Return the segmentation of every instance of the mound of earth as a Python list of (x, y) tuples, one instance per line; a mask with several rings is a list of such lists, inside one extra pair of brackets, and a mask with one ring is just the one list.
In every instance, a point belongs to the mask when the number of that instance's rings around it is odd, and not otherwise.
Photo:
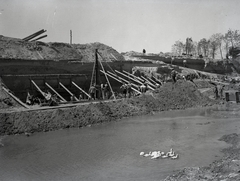
[(150, 114), (156, 112), (174, 109), (182, 109), (199, 106), (205, 106), (214, 104), (218, 102), (203, 96), (197, 89), (195, 85), (190, 82), (183, 81), (179, 81), (175, 84), (167, 83), (157, 90), (153, 92), (148, 92), (138, 97), (123, 99), (107, 102), (102, 102), (94, 104), (92, 103), (71, 108), (61, 108), (52, 110), (38, 111), (10, 112), (0, 113), (0, 134), (12, 134), (28, 132), (37, 132), (53, 130), (72, 127), (79, 127), (106, 122), (119, 120), (125, 117)]
[(124, 60), (124, 57), (114, 49), (106, 45), (100, 43), (82, 44), (72, 44), (56, 42), (45, 43), (40, 41), (25, 41), (21, 39), (0, 36), (0, 59), (26, 59), (39, 60), (43, 59), (52, 60), (76, 60), (84, 62), (90, 62), (95, 60), (95, 49), (98, 49), (100, 54), (102, 55), (103, 59), (102, 61), (120, 61)]

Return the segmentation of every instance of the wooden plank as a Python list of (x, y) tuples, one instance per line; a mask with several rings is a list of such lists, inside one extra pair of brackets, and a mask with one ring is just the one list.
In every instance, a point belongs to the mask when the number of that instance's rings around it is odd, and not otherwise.
[(72, 80), (72, 84), (76, 87), (86, 95), (90, 98), (92, 97), (87, 93), (74, 82)]
[(45, 85), (53, 91), (62, 101), (67, 102), (59, 93), (46, 82), (45, 81)]
[(15, 96), (4, 87), (1, 88), (9, 95), (17, 102), (24, 107), (28, 109), (30, 109), (30, 107), (28, 106)]
[[(151, 82), (150, 82), (145, 78), (141, 76), (141, 78), (145, 80), (148, 85), (148, 87), (152, 90), (154, 90), (154, 87), (153, 89), (154, 86), (152, 84)], [(153, 87), (150, 87), (152, 86), (153, 86)]]
[[(122, 83), (122, 81), (115, 77), (110, 74), (109, 75), (109, 71), (108, 73), (106, 72), (102, 72), (104, 71), (100, 70), (101, 72), (107, 75), (117, 81), (121, 83)], [(136, 89), (132, 87), (132, 89), (136, 92), (140, 94), (143, 94), (141, 92)]]
[(44, 92), (37, 86), (37, 85), (32, 79), (31, 81), (32, 83), (43, 96), (44, 98), (45, 96)]
[(141, 79), (141, 78), (129, 73), (130, 72), (128, 72), (124, 70), (123, 71), (123, 72), (137, 79), (141, 82), (141, 84), (145, 81)]
[[(118, 79), (122, 80), (121, 83), (123, 82), (128, 83), (130, 81), (123, 79), (125, 78), (119, 77), (119, 76), (112, 73), (108, 71), (108, 73), (112, 74), (113, 76), (118, 78)], [(139, 87), (139, 86), (133, 83), (130, 83), (137, 88)]]
[(133, 79), (133, 78), (129, 76), (124, 74), (125, 73), (118, 72), (120, 71), (115, 70), (116, 72), (134, 81), (140, 84), (141, 86), (142, 82), (138, 81), (139, 80)]
[(59, 85), (65, 89), (72, 97), (73, 95), (78, 102), (80, 100), (78, 99), (77, 99), (75, 95), (68, 89), (60, 82), (59, 81)]

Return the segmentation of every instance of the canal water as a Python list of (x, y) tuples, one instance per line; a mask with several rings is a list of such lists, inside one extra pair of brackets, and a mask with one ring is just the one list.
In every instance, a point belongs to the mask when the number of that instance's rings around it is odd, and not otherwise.
[[(44, 133), (35, 133), (29, 137), (22, 135), (0, 137), (0, 180), (13, 181), (101, 181), (130, 181), (134, 180), (143, 181), (156, 181), (162, 179), (171, 174), (184, 167), (206, 166), (215, 160), (223, 156), (220, 150), (229, 146), (225, 143), (217, 139), (226, 134), (239, 133), (240, 127), (238, 118), (231, 117), (226, 116), (228, 112), (224, 109), (220, 109), (192, 109), (180, 111), (172, 111), (164, 112), (150, 116), (144, 116), (131, 118), (116, 122), (108, 123), (77, 129), (72, 129), (62, 130)], [(141, 157), (138, 153), (158, 150), (166, 152), (171, 148), (180, 155), (177, 160), (163, 159), (152, 160), (146, 157)]]

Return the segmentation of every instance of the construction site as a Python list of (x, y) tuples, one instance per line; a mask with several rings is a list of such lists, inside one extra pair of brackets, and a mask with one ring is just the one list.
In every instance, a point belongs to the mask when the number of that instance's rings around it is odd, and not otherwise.
[[(199, 180), (240, 180), (239, 161), (240, 150), (239, 124), (240, 59), (237, 55), (230, 60), (210, 61), (206, 58), (176, 57), (175, 58), (131, 52), (119, 53), (111, 47), (100, 43), (83, 44), (53, 43), (46, 43), (39, 41), (46, 37), (44, 29), (21, 39), (0, 36), (0, 151), (6, 149), (10, 156), (15, 154), (15, 159), (20, 162), (12, 169), (17, 173), (11, 175), (8, 166), (9, 161), (8, 157), (1, 159), (6, 167), (0, 166), (0, 178), (14, 180), (19, 176), (17, 180), (50, 180), (54, 178), (58, 180), (72, 180), (76, 179), (91, 180), (162, 180), (168, 181)], [(26, 161), (19, 161), (22, 157), (28, 157), (25, 153), (29, 153), (29, 158), (38, 162), (35, 153), (41, 157), (40, 150), (49, 154), (52, 150), (56, 154), (60, 144), (67, 144), (69, 149), (64, 148), (59, 153), (66, 156), (60, 159), (50, 154), (46, 155), (60, 165), (57, 171), (62, 169), (69, 173), (56, 175), (53, 170), (45, 170), (44, 166), (50, 167), (50, 162), (36, 164), (32, 163), (33, 169), (24, 167)], [(83, 161), (89, 169), (85, 168), (81, 171), (82, 179), (76, 172), (83, 167), (82, 162), (74, 162), (75, 158)], [(42, 143), (46, 140), (50, 140), (58, 137), (56, 148), (51, 147), (51, 143)], [(35, 169), (44, 172), (45, 176), (34, 175)], [(18, 168), (30, 170), (28, 173), (21, 173)], [(172, 150), (168, 152), (172, 157), (164, 153), (171, 148), (178, 154), (174, 154)], [(62, 167), (66, 162), (74, 167)], [(99, 168), (106, 176), (99, 176)], [(65, 153), (73, 152), (73, 158)], [(108, 147), (117, 153), (111, 154)], [(81, 151), (74, 151), (74, 145)], [(32, 150), (28, 150), (28, 145), (33, 146)], [(20, 143), (26, 143), (23, 149)], [(16, 144), (20, 148), (12, 148)], [(110, 160), (102, 159), (108, 156)], [(152, 159), (142, 158), (152, 156)], [(119, 147), (113, 145), (118, 142)], [(49, 145), (51, 149), (42, 145)], [(19, 143), (13, 138), (18, 138)], [(39, 145), (35, 143), (36, 139)]]

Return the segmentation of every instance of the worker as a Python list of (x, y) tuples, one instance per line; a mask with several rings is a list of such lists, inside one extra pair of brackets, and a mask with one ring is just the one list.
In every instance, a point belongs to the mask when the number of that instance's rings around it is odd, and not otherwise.
[(132, 93), (132, 86), (130, 82), (127, 84), (127, 92), (129, 99), (131, 97)]
[(177, 72), (172, 68), (171, 71), (171, 77), (174, 84), (176, 81)]
[(96, 92), (96, 85), (95, 84), (91, 86), (89, 90), (89, 93), (91, 98), (88, 99), (93, 100), (97, 99), (96, 98), (95, 96)]
[(48, 90), (47, 93), (44, 93), (44, 96), (47, 101), (50, 101), (52, 96), (50, 92)]
[(127, 84), (123, 83), (121, 87), (119, 88), (123, 91), (122, 92), (125, 99), (127, 95)]
[(102, 83), (100, 86), (101, 90), (102, 98), (104, 101), (105, 97), (105, 84)]
[(31, 96), (29, 92), (27, 93), (26, 104), (31, 105), (32, 105), (32, 94)]
[(220, 88), (220, 98), (223, 99), (223, 91), (225, 87), (225, 85), (222, 85)]
[(142, 84), (140, 87), (140, 91), (141, 93), (145, 93), (147, 88), (146, 85)]
[(104, 87), (105, 89), (105, 99), (109, 99), (110, 92), (110, 88), (106, 82)]
[(83, 96), (81, 92), (79, 95), (79, 100), (82, 100), (83, 98)]
[(187, 60), (183, 60), (183, 67), (187, 67)]
[(217, 85), (215, 85), (214, 90), (215, 95), (215, 99), (218, 99), (219, 98), (218, 89)]
[(50, 104), (49, 102), (49, 106), (58, 106), (60, 101), (58, 100), (60, 99), (58, 99), (56, 94), (54, 94), (51, 99)]

